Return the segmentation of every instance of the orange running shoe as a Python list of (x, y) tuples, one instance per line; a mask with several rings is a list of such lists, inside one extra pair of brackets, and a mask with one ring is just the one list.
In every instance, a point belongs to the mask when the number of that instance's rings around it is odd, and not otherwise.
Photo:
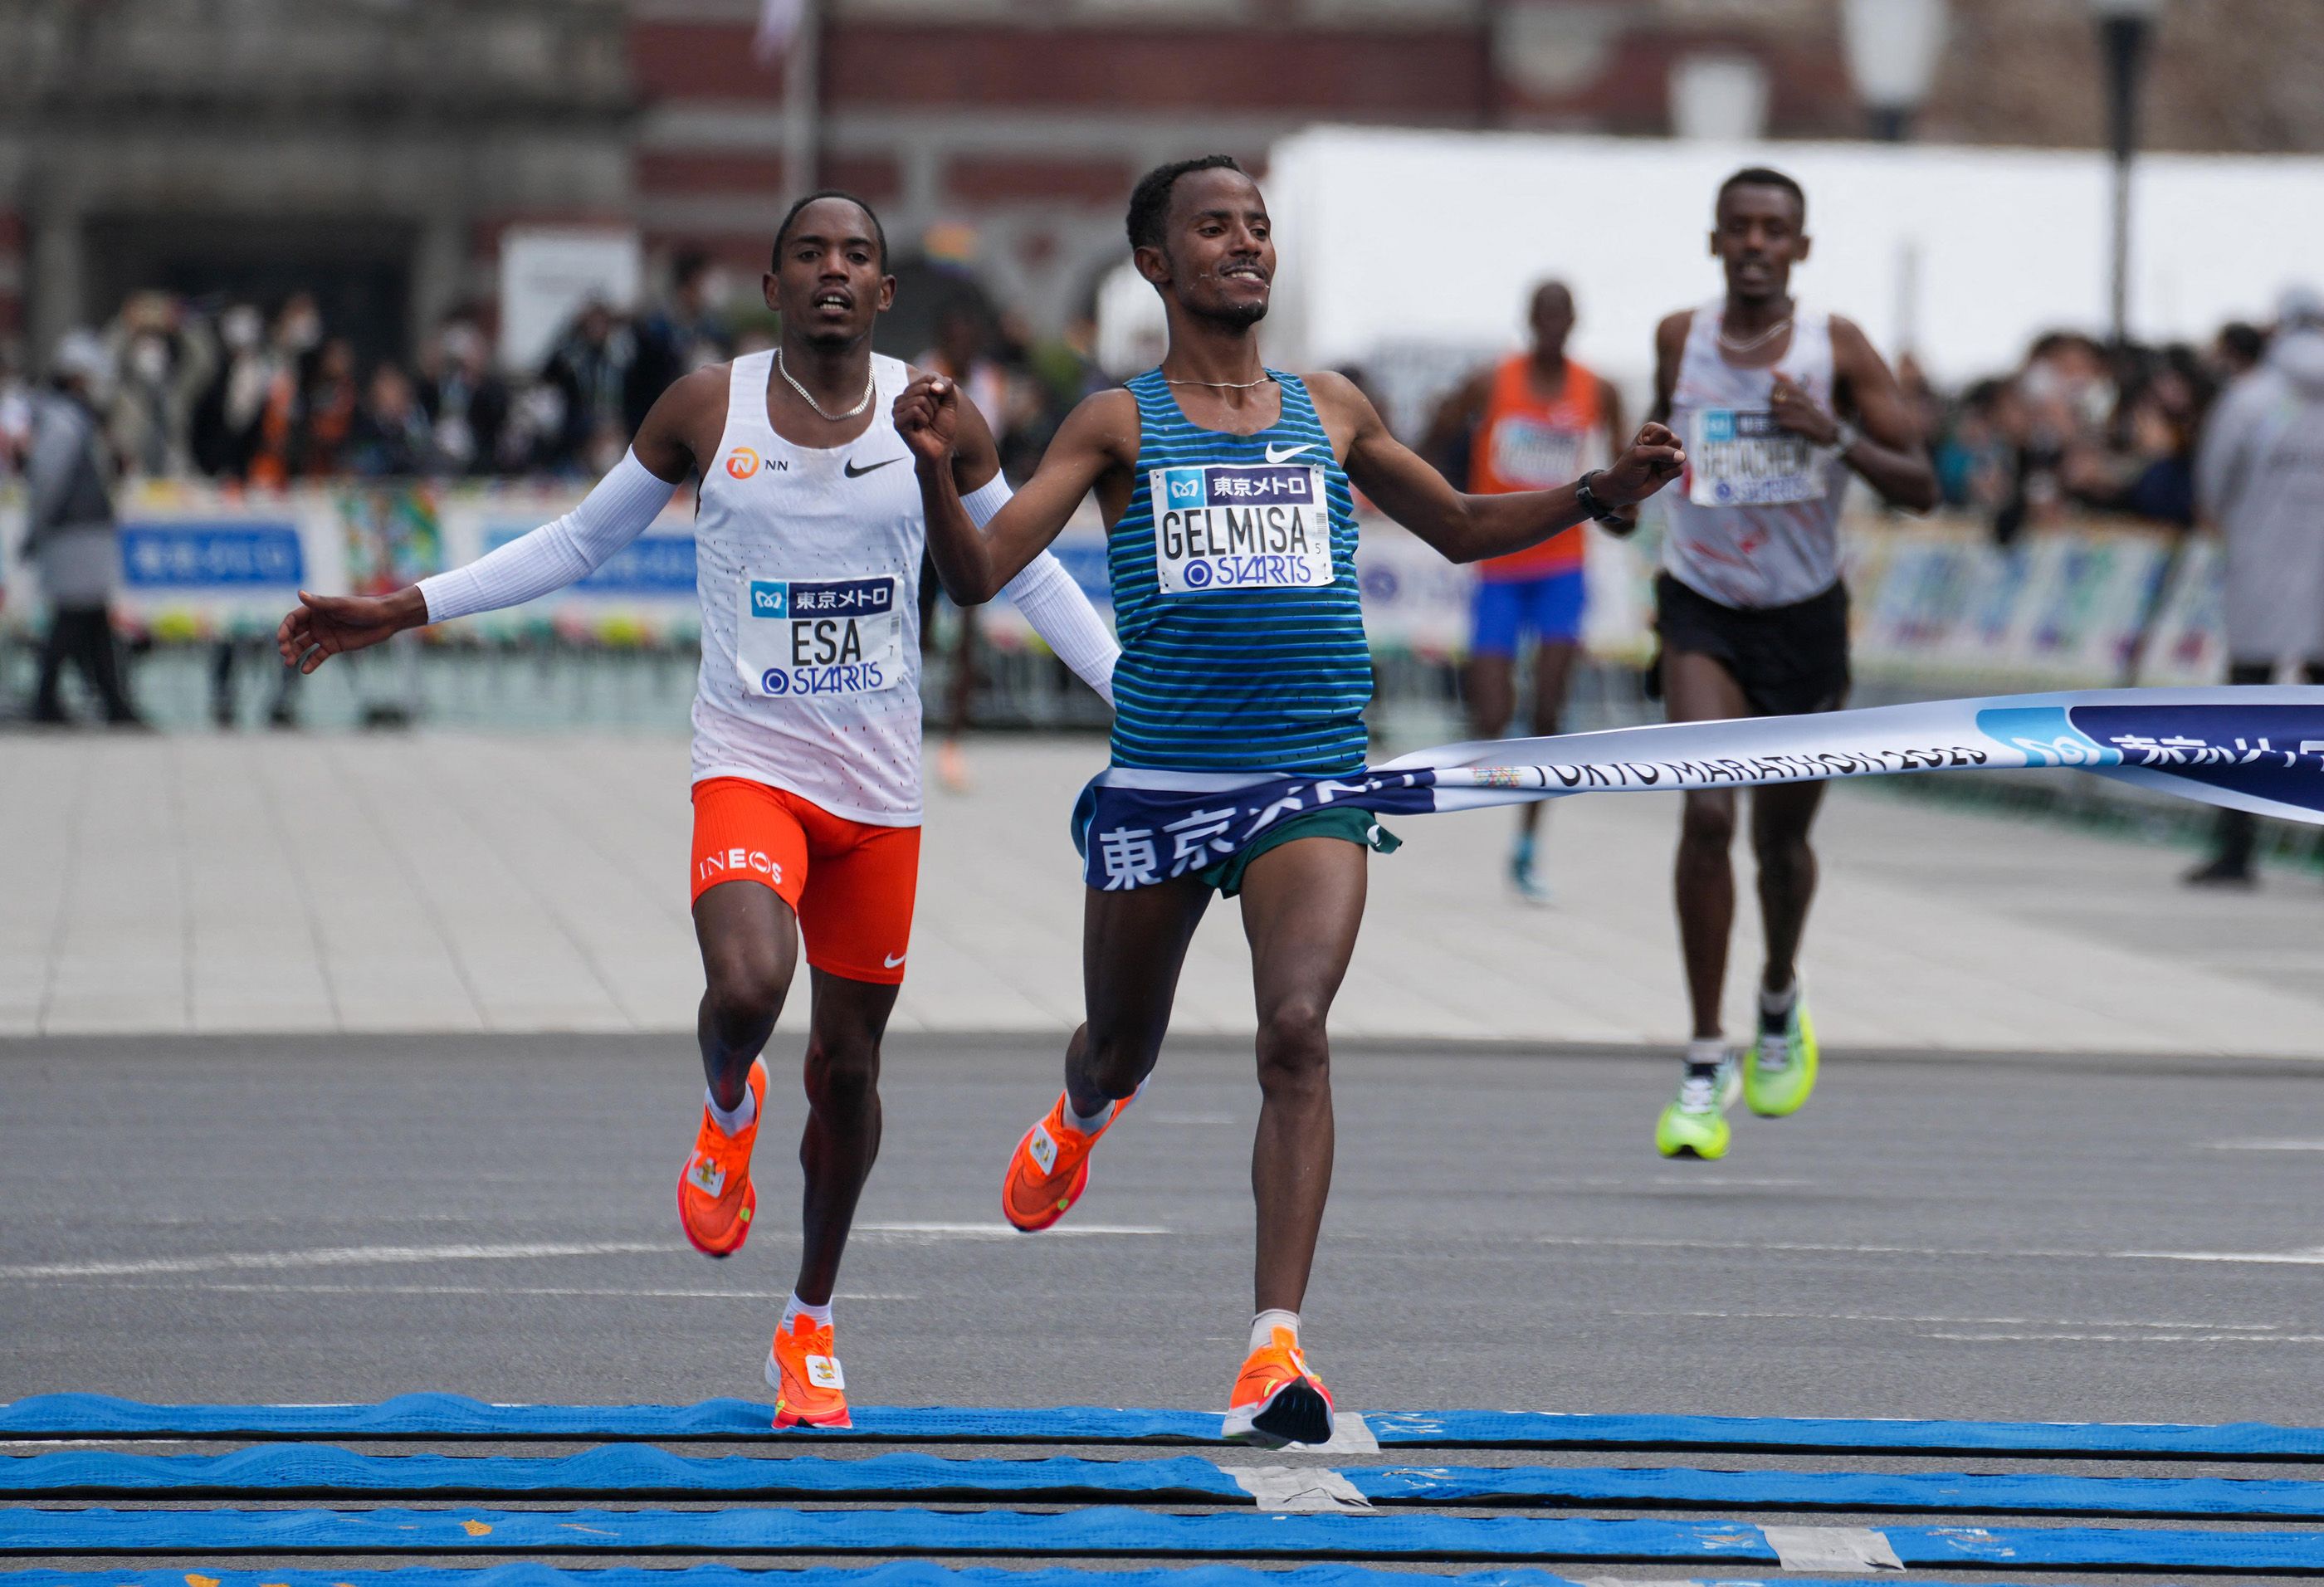
[(1295, 1332), (1287, 1327), (1274, 1327), (1269, 1343), (1251, 1352), (1244, 1362), (1233, 1388), (1222, 1430), (1225, 1439), (1277, 1447), (1291, 1443), (1310, 1444), (1326, 1443), (1332, 1435), (1333, 1403), (1327, 1389), (1307, 1368)]
[(680, 1224), (688, 1241), (704, 1254), (721, 1259), (740, 1250), (747, 1238), (757, 1204), (748, 1168), (759, 1126), (763, 1120), (767, 1075), (763, 1064), (754, 1059), (746, 1081), (757, 1105), (752, 1124), (730, 1137), (712, 1116), (706, 1101), (693, 1151), (681, 1173), (678, 1188)]
[(766, 1380), (778, 1393), (773, 1426), (777, 1430), (796, 1426), (835, 1428), (852, 1428), (852, 1417), (844, 1394), (844, 1372), (834, 1351), (834, 1330), (828, 1325), (817, 1325), (809, 1315), (797, 1315), (788, 1332), (779, 1328), (773, 1338), (765, 1370)]
[(1089, 1155), (1095, 1143), (1121, 1116), (1139, 1093), (1118, 1101), (1106, 1122), (1087, 1134), (1065, 1122), (1068, 1100), (1063, 1093), (1043, 1120), (1034, 1125), (1015, 1149), (1004, 1177), (1002, 1204), (1007, 1221), (1020, 1232), (1036, 1232), (1054, 1226), (1086, 1190), (1089, 1179)]

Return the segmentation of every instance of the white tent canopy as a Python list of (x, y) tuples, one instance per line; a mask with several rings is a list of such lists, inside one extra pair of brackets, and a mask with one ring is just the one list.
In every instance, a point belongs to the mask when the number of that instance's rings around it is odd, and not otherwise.
[[(1650, 375), (1652, 328), (1661, 314), (1716, 297), (1721, 279), (1706, 249), (1715, 185), (1738, 166), (1769, 163), (1807, 189), (1812, 256), (1794, 277), (1800, 298), (1854, 318), (1890, 354), (1908, 346), (1940, 383), (1953, 383), (2014, 367), (2034, 334), (2058, 327), (2103, 330), (2107, 291), (2109, 170), (2102, 153), (1857, 143), (1712, 144), (1607, 138), (1324, 128), (1297, 134), (1273, 149), (1266, 188), (1283, 255), (1267, 344), (1271, 361), (1297, 369), (1360, 362), (1416, 344), (1477, 353), (1520, 343), (1523, 300), (1534, 281), (1556, 275), (1573, 286), (1580, 313), (1573, 354), (1636, 392)], [(2134, 205), (2131, 332), (2141, 339), (2207, 339), (2228, 318), (2264, 319), (2286, 283), (2324, 276), (2324, 158), (2150, 155), (2138, 163)], [(1124, 289), (1111, 306), (1159, 317)]]

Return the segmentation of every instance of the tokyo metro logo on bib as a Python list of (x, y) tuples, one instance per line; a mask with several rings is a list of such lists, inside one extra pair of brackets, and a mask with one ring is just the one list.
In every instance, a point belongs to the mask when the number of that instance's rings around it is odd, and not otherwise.
[(1163, 595), (1205, 595), (1227, 590), (1328, 587), (1333, 581), (1329, 506), (1322, 468), (1309, 464), (1179, 466), (1150, 471), (1148, 484), (1154, 516), (1157, 580)]

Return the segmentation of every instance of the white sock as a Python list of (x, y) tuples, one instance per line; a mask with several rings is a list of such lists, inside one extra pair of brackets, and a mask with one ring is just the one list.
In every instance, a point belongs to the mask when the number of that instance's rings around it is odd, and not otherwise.
[(1771, 992), (1763, 988), (1757, 995), (1763, 1029), (1781, 1029), (1786, 1023), (1798, 995), (1798, 984), (1795, 977), (1791, 984), (1779, 992)]
[(1112, 1115), (1118, 1103), (1111, 1100), (1104, 1102), (1097, 1113), (1086, 1116), (1077, 1113), (1068, 1093), (1063, 1108), (1064, 1121), (1071, 1127), (1084, 1133), (1093, 1133), (1103, 1127)]
[(1295, 1312), (1279, 1309), (1268, 1309), (1255, 1314), (1250, 1329), (1249, 1351), (1255, 1352), (1272, 1344), (1274, 1331), (1278, 1327), (1290, 1329), (1296, 1344), (1299, 1327), (1299, 1315)]
[(796, 1316), (805, 1315), (819, 1329), (832, 1326), (833, 1310), (830, 1303), (816, 1306), (803, 1302), (794, 1291), (786, 1306), (779, 1325), (779, 1331), (787, 1333), (790, 1332)]
[(743, 1089), (742, 1103), (732, 1111), (722, 1109), (706, 1087), (706, 1102), (712, 1118), (724, 1133), (732, 1137), (753, 1124), (757, 1115), (756, 1093), (746, 1084)]
[(1724, 1062), (1729, 1054), (1726, 1045), (1722, 1038), (1692, 1039), (1689, 1042), (1685, 1055), (1685, 1062), (1690, 1070), (1712, 1068)]

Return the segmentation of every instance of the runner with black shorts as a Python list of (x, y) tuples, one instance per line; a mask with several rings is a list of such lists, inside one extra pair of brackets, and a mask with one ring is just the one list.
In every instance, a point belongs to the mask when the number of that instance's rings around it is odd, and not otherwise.
[[(1673, 722), (1831, 711), (1849, 693), (1848, 598), (1839, 566), (1838, 524), (1851, 471), (1891, 505), (1922, 512), (1936, 503), (1937, 484), (1908, 405), (1889, 369), (1858, 327), (1839, 316), (1802, 309), (1788, 293), (1790, 271), (1809, 255), (1804, 193), (1794, 180), (1770, 169), (1746, 168), (1720, 187), (1710, 247), (1726, 274), (1724, 298), (1665, 318), (1657, 328), (1655, 419), (1678, 431), (1689, 461), (1682, 488), (1669, 492), (1663, 570), (1657, 585), (1661, 690)], [(1725, 1112), (1739, 1093), (1761, 1117), (1788, 1116), (1806, 1102), (1816, 1080), (1817, 1047), (1794, 964), (1818, 872), (1808, 835), (1825, 786), (1819, 781), (1754, 790), (1750, 829), (1766, 949), (1751, 1042), (1739, 1064), (1723, 1038), (1721, 1006), (1736, 891), (1729, 855), (1738, 802), (1732, 790), (1687, 793), (1676, 863), (1675, 898), (1693, 1025), (1681, 1090), (1659, 1118), (1655, 1143), (1664, 1155), (1720, 1158), (1729, 1145)]]

